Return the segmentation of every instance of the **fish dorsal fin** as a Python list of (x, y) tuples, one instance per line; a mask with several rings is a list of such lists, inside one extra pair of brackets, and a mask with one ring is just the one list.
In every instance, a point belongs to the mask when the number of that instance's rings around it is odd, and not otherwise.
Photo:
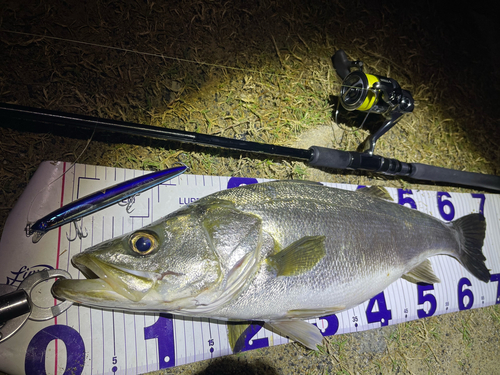
[(358, 189), (357, 192), (368, 195), (369, 196), (378, 198), (390, 201), (393, 201), (393, 199), (390, 195), (386, 189), (386, 188), (378, 186), (373, 186), (369, 187), (366, 187)]
[(313, 181), (307, 180), (287, 180), (287, 183), (305, 184), (314, 185), (324, 185), (320, 182)]
[(323, 340), (323, 336), (318, 328), (312, 324), (301, 320), (285, 320), (281, 321), (265, 322), (264, 327), (268, 326), (273, 329), (293, 340), (301, 343), (308, 348), (313, 350), (317, 350), (317, 345), (321, 345)]
[(420, 264), (404, 275), (403, 274), (402, 278), (410, 282), (414, 283), (418, 283), (420, 282), (429, 284), (440, 283), (440, 279), (435, 275), (430, 261), (427, 259)]
[(304, 319), (308, 319), (323, 316), (332, 315), (339, 312), (345, 310), (346, 306), (344, 305), (328, 308), (306, 309), (299, 309), (289, 310), (286, 315), (289, 318)]
[(267, 263), (277, 270), (277, 276), (296, 276), (311, 270), (326, 254), (325, 243), (325, 236), (306, 236), (296, 241), (278, 253), (267, 258)]

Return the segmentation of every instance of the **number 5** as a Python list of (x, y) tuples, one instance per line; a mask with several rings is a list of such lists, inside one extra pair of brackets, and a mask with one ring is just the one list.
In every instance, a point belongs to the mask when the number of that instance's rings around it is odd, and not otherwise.
[(437, 304), (436, 297), (431, 293), (424, 294), (425, 290), (426, 291), (434, 290), (434, 286), (431, 284), (417, 284), (418, 300), (418, 305), (422, 305), (426, 302), (430, 302), (430, 307), (428, 312), (425, 311), (424, 308), (417, 310), (418, 318), (422, 318), (431, 316), (436, 312)]

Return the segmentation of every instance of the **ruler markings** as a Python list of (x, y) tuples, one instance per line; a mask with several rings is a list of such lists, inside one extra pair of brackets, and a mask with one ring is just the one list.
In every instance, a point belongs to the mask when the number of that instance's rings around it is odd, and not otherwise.
[[(147, 371), (160, 368), (161, 360), (158, 345), (152, 350), (145, 341), (143, 331), (149, 320), (145, 314), (135, 314), (116, 312), (107, 313), (102, 310), (78, 306), (67, 311), (58, 323), (73, 326), (80, 334), (90, 355), (86, 356), (85, 374), (102, 373), (134, 373), (141, 369)], [(399, 280), (389, 286), (384, 292), (385, 308), (391, 311), (392, 317), (389, 324), (417, 319), (417, 310), (423, 310), (427, 314), (434, 303), (430, 298), (418, 305), (418, 297), (432, 295), (435, 299), (436, 309), (433, 315), (457, 311), (461, 301), (467, 309), (470, 304), (469, 297), (460, 294), (459, 281), (467, 278), (471, 285), (463, 284), (462, 291), (471, 290), (474, 301), (471, 308), (487, 306), (496, 303), (498, 282), (484, 284), (471, 275), (456, 260), (446, 256), (436, 256), (431, 259), (433, 269), (442, 282), (429, 289), (419, 291), (417, 286), (404, 280)], [(179, 207), (180, 196), (201, 197), (204, 189), (208, 192), (225, 189), (231, 177), (184, 175), (175, 178), (176, 183), (167, 185), (164, 192), (152, 188), (147, 198), (149, 219), (134, 220), (123, 210), (110, 209), (110, 213), (100, 214), (91, 218), (89, 238), (80, 240), (80, 251), (96, 243), (125, 233), (139, 225), (149, 223)], [(210, 319), (197, 320), (192, 318), (174, 317), (175, 356), (170, 360), (179, 365), (230, 353), (226, 325)], [(487, 235), (483, 249), (492, 273), (500, 273), (500, 258), (496, 249), (500, 240), (500, 197), (485, 193), (484, 212), (487, 223)], [(76, 164), (72, 171), (72, 182), (63, 187), (64, 201), (71, 201), (79, 197), (80, 187), (79, 178), (93, 176), (96, 185), (108, 186), (108, 180), (124, 180), (137, 172), (114, 168), (110, 174), (107, 167), (89, 167)], [(368, 301), (336, 316), (339, 324), (337, 333), (345, 333), (380, 327), (380, 322), (368, 323), (367, 318)], [(445, 204), (444, 215), (449, 215), (451, 206), (455, 213), (453, 220), (479, 210), (482, 199), (463, 193), (451, 193), (442, 197), (441, 204)], [(403, 195), (414, 200), (419, 210), (443, 220), (438, 205), (437, 192), (420, 191), (414, 190), (412, 194)], [(71, 256), (78, 251), (78, 247), (68, 241), (67, 251), (56, 256), (75, 277), (82, 277), (79, 271), (70, 266)], [(286, 338), (262, 328), (252, 340), (268, 338), (271, 345), (287, 342)], [(323, 331), (331, 322), (324, 319), (313, 319)], [(342, 184), (338, 185), (329, 183), (325, 185), (355, 190), (358, 186)], [(111, 335), (114, 347), (107, 349), (105, 339)], [(111, 349), (113, 356), (113, 369), (107, 368)], [(393, 198), (398, 199), (398, 189), (388, 189)], [(59, 372), (64, 364), (55, 362), (55, 370)], [(384, 309), (378, 302), (372, 311)], [(58, 350), (56, 349), (51, 362), (57, 361)], [(171, 203), (172, 207), (161, 206), (163, 201)], [(100, 350), (103, 354), (102, 365), (98, 359)], [(195, 189), (190, 194), (189, 186)], [(141, 325), (137, 320), (142, 315)], [(106, 330), (108, 322), (112, 326)], [(48, 361), (51, 354), (47, 353)]]

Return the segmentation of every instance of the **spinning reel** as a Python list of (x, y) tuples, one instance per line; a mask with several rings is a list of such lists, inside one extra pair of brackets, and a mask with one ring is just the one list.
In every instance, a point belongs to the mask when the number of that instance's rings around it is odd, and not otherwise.
[[(343, 50), (338, 50), (332, 58), (333, 64), (337, 73), (343, 80), (340, 92), (340, 96), (339, 100), (342, 107), (348, 111), (354, 111), (356, 110), (366, 112), (366, 115), (360, 127), (362, 127), (367, 118), (370, 113), (374, 113), (379, 114), (385, 117), (385, 121), (379, 129), (365, 139), (358, 147), (358, 152), (363, 152), (373, 155), (376, 142), (379, 138), (394, 126), (405, 113), (413, 112), (414, 106), (414, 101), (410, 92), (402, 89), (395, 79), (363, 73), (363, 63), (360, 61), (350, 61)], [(351, 68), (356, 68), (358, 69), (351, 72)], [(336, 116), (338, 112), (337, 107)]]

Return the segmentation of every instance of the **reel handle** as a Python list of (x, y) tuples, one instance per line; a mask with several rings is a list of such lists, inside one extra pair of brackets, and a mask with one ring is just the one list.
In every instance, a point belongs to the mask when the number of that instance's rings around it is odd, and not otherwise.
[(345, 52), (341, 49), (336, 51), (332, 58), (332, 62), (335, 69), (340, 78), (344, 80), (346, 76), (350, 73), (350, 68), (356, 67), (362, 70), (363, 63), (360, 61), (350, 61), (347, 56)]
[(412, 112), (414, 109), (414, 100), (411, 94), (408, 90), (403, 89), (402, 92), (402, 99), (400, 105), (399, 104), (399, 109), (401, 112), (408, 113)]

